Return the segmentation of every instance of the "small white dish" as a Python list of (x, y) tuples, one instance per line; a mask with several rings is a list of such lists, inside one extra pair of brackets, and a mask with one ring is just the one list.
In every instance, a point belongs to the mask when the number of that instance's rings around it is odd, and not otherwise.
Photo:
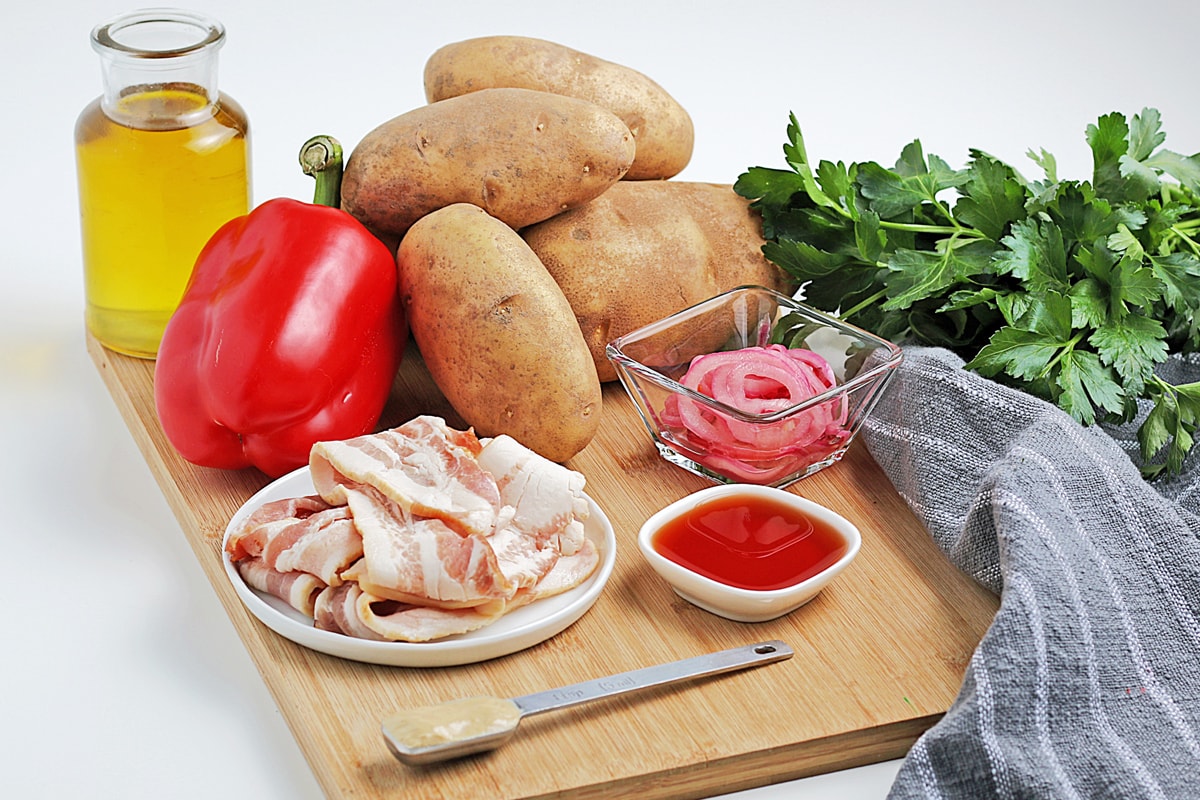
[[(861, 534), (855, 525), (837, 513), (815, 502), (778, 488), (746, 484), (710, 486), (687, 496), (654, 513), (641, 527), (638, 538), (639, 548), (653, 569), (685, 600), (711, 613), (737, 622), (761, 622), (784, 616), (809, 602), (852, 562), (861, 547)], [(749, 503), (762, 502), (782, 504), (791, 512), (823, 525), (844, 541), (844, 551), (816, 574), (780, 588), (762, 589), (745, 588), (709, 577), (679, 563), (660, 552), (656, 538), (667, 525), (688, 515), (695, 515), (698, 509), (725, 500), (745, 499)], [(755, 558), (779, 557), (777, 552), (764, 549)], [(731, 561), (740, 555), (733, 554)]]
[(222, 555), (226, 573), (234, 589), (250, 613), (270, 629), (298, 644), (329, 655), (372, 664), (407, 667), (441, 667), (474, 663), (515, 653), (553, 637), (581, 618), (593, 605), (610, 577), (615, 564), (616, 545), (614, 531), (606, 515), (592, 499), (588, 498), (590, 514), (585, 524), (585, 534), (597, 546), (601, 563), (583, 584), (563, 594), (543, 599), (509, 612), (487, 627), (465, 634), (424, 643), (384, 642), (360, 639), (315, 628), (311, 619), (275, 597), (258, 592), (247, 585), (224, 550), (224, 543), (248, 515), (268, 501), (315, 494), (309, 468), (305, 467), (280, 478), (260, 490), (239, 509), (228, 524), (222, 544)]

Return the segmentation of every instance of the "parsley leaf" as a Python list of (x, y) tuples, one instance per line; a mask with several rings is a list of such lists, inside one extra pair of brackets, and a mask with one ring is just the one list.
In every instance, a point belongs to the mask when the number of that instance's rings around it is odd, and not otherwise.
[(1093, 332), (1088, 339), (1105, 363), (1112, 366), (1123, 379), (1128, 390), (1135, 394), (1140, 394), (1146, 382), (1152, 375), (1154, 365), (1166, 360), (1167, 348), (1164, 341), (1166, 332), (1161, 323), (1140, 315), (1128, 315), (1117, 319), (1112, 318)]
[[(1194, 435), (1200, 415), (1200, 384), (1196, 383), (1174, 386), (1156, 379), (1150, 387), (1150, 394), (1156, 403), (1147, 418), (1139, 428), (1138, 437), (1142, 456), (1151, 465), (1143, 470), (1149, 477), (1156, 477), (1161, 474), (1177, 474), (1182, 467), (1183, 461), (1194, 442)], [(1156, 463), (1151, 460), (1162, 455), (1165, 450), (1165, 457)]]
[(1065, 343), (1047, 334), (1010, 327), (1003, 327), (994, 334), (987, 345), (968, 363), (967, 367), (987, 377), (992, 377), (1006, 372), (1013, 377), (1027, 381), (1032, 381), (1042, 376)]
[(752, 167), (735, 181), (734, 189), (763, 214), (765, 256), (785, 270), (803, 290), (806, 301), (883, 336), (951, 348), (963, 357), (967, 368), (1055, 403), (1084, 424), (1131, 418), (1141, 398), (1152, 405), (1138, 432), (1147, 478), (1177, 473), (1192, 448), (1200, 414), (1200, 383), (1173, 387), (1154, 372), (1170, 354), (1200, 352), (1200, 158), (1167, 150), (1159, 111), (1147, 107), (1129, 119), (1115, 111), (1087, 126), (1085, 138), (1093, 156), (1090, 181), (1063, 179), (1051, 152), (1030, 149), (1027, 154), (1045, 177), (1029, 182), (1013, 167), (979, 149), (970, 149), (967, 166), (958, 170), (914, 140), (903, 147), (892, 169), (873, 162), (811, 161), (794, 113), (790, 115), (784, 152), (788, 170)]
[(1028, 285), (1030, 291), (1062, 291), (1068, 288), (1067, 275), (1066, 248), (1061, 230), (1053, 222), (1027, 218), (1014, 224), (1010, 235), (1004, 238), (1002, 243), (1009, 249), (997, 256), (996, 270), (1009, 273)]
[(963, 224), (973, 226), (978, 229), (989, 239), (998, 241), (1010, 224), (1024, 216), (1025, 192), (1012, 167), (976, 151), (967, 180), (963, 183), (965, 195), (955, 206), (956, 217)]
[(873, 162), (861, 164), (858, 170), (858, 183), (863, 195), (871, 201), (871, 207), (881, 218), (889, 218), (917, 208), (927, 202), (933, 202), (942, 191), (962, 185), (969, 179), (968, 173), (955, 171), (939, 158), (932, 156), (927, 160), (921, 151), (919, 142), (915, 142), (905, 149), (896, 171), (890, 171)]
[(1120, 414), (1124, 407), (1124, 393), (1113, 377), (1111, 369), (1103, 365), (1098, 355), (1086, 350), (1072, 349), (1062, 360), (1057, 382), (1062, 393), (1058, 399), (1058, 404), (1075, 418), (1085, 424), (1094, 424), (1096, 417), (1095, 408), (1100, 408), (1114, 415)]
[(1088, 125), (1086, 132), (1086, 139), (1093, 153), (1093, 185), (1098, 195), (1121, 200), (1131, 199), (1128, 195), (1135, 187), (1129, 186), (1121, 172), (1121, 159), (1128, 151), (1129, 128), (1124, 115), (1114, 112), (1100, 118), (1095, 125)]
[(969, 245), (963, 248), (947, 247), (942, 252), (906, 249), (894, 251), (887, 264), (889, 270), (888, 283), (890, 298), (882, 305), (885, 310), (903, 309), (922, 299), (942, 294), (948, 289), (986, 270), (990, 262), (990, 253)]

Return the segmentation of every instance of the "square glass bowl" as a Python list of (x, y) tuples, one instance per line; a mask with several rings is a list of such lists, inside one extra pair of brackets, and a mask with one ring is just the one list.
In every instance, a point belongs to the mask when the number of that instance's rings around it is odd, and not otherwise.
[[(741, 483), (783, 487), (841, 460), (903, 357), (898, 346), (773, 290), (756, 286), (745, 286), (728, 291), (613, 340), (605, 350), (663, 459), (718, 483)], [(725, 372), (699, 365), (687, 376), (696, 358), (707, 355), (753, 348), (798, 350), (786, 355), (809, 365), (814, 378), (804, 385), (815, 394), (789, 390), (777, 398), (765, 388), (752, 413), (728, 386), (753, 387), (756, 373), (772, 372), (770, 360), (758, 358), (746, 365), (737, 363), (742, 354), (720, 357), (727, 365)], [(797, 385), (795, 377), (783, 377), (783, 384)]]

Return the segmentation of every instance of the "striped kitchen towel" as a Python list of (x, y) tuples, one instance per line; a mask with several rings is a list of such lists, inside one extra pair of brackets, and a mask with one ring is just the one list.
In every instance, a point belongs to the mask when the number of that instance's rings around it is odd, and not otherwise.
[[(1200, 795), (1200, 447), (1182, 476), (1149, 484), (1136, 467), (1135, 423), (1118, 428), (1083, 427), (1052, 405), (964, 370), (962, 360), (942, 349), (905, 346), (905, 360), (862, 433), (870, 451), (941, 548), (958, 567), (1000, 595), (1000, 609), (968, 665), (958, 697), (946, 715), (916, 742), (902, 765), (888, 798), (1122, 798), (1183, 800)], [(1163, 367), (1174, 382), (1200, 380), (1200, 364), (1178, 360)]]

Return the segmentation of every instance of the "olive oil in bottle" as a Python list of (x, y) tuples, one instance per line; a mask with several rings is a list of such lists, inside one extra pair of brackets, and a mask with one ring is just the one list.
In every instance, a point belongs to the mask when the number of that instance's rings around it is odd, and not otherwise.
[(104, 94), (83, 109), (75, 129), (88, 330), (107, 348), (139, 357), (154, 357), (166, 323), (181, 299), (197, 255), (220, 225), (250, 210), (248, 122), (245, 114), (233, 99), (216, 90), (216, 56), (225, 32), (217, 21), (183, 11), (155, 9), (127, 14), (95, 29), (91, 38), (104, 66)]

